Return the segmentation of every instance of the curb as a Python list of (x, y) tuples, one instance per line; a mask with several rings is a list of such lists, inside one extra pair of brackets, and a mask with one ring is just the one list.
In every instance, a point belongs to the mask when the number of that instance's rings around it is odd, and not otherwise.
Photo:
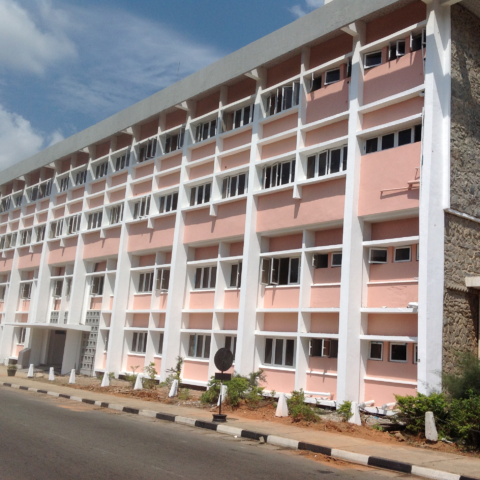
[(15, 384), (0, 382), (0, 386), (9, 387), (71, 400), (123, 412), (157, 419), (210, 430), (225, 434), (257, 441), (262, 440), (266, 443), (285, 448), (308, 451), (354, 463), (423, 477), (436, 480), (480, 480), (476, 478), (418, 466), (411, 464), (378, 457), (355, 453), (303, 442), (282, 437), (250, 431), (215, 423), (176, 415), (133, 408), (121, 405), (97, 401), (40, 389), (31, 388)]

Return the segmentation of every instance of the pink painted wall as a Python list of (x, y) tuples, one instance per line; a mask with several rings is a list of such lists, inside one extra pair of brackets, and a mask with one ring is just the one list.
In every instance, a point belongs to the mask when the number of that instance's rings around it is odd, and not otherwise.
[(106, 271), (107, 262), (105, 261), (101, 261), (103, 262), (97, 262), (95, 265), (95, 272), (102, 272)]
[(415, 218), (401, 219), (385, 222), (373, 223), (371, 226), (371, 240), (380, 240), (394, 238), (398, 238), (414, 236), (419, 236), (419, 217), (413, 217)]
[(199, 329), (203, 330), (212, 329), (212, 313), (189, 313), (188, 329), (195, 329), (193, 330)]
[(418, 314), (368, 314), (368, 320), (367, 335), (405, 336), (411, 336), (415, 337), (418, 336)]
[(170, 251), (171, 252), (166, 252), (165, 255), (165, 264), (170, 264), (171, 262), (171, 258), (172, 252)]
[(158, 374), (160, 374), (161, 368), (162, 358), (156, 357), (152, 360), (155, 365), (155, 368)]
[(119, 150), (126, 147), (131, 145), (132, 141), (132, 136), (127, 134), (122, 134), (117, 136), (117, 138), (115, 150)]
[(223, 147), (222, 151), (225, 151), (245, 145), (251, 142), (252, 134), (252, 130), (250, 129), (237, 135), (235, 135), (225, 138), (223, 142)]
[(159, 315), (158, 313), (158, 323), (157, 328), (164, 328), (165, 326), (165, 315), (164, 313), (160, 313)]
[(218, 238), (225, 238), (242, 235), (244, 234), (245, 226), (245, 220), (246, 200), (240, 200), (240, 201), (219, 205), (217, 216), (212, 218), (209, 214), (209, 208), (192, 211), (186, 213), (184, 237), (184, 243), (208, 240), (211, 241)]
[(363, 156), (361, 164), (360, 195), (358, 212), (360, 216), (419, 207), (419, 188), (380, 193), (382, 189), (402, 188), (408, 186), (407, 182), (416, 179), (416, 167), (420, 166), (421, 142), (415, 143)]
[(106, 180), (103, 180), (99, 182), (91, 185), (91, 194), (98, 193), (105, 190), (106, 184)]
[(109, 256), (118, 255), (120, 241), (121, 227), (106, 230), (104, 239), (100, 238), (100, 232), (97, 232), (85, 235), (84, 240), (84, 246), (83, 257), (84, 259), (101, 257), (102, 256)]
[(20, 216), (21, 210), (18, 210), (11, 213), (11, 220), (18, 219)]
[[(33, 205), (29, 205), (31, 206), (27, 206), (25, 210), (25, 215), (29, 215), (35, 212), (35, 207), (37, 206)], [(7, 217), (8, 219), (8, 216)]]
[(63, 160), (61, 166), (61, 173), (64, 173), (70, 170), (71, 166), (71, 158), (65, 160)]
[(206, 114), (219, 108), (220, 94), (219, 90), (212, 94), (197, 101), (195, 118), (199, 117)]
[(262, 385), (270, 390), (274, 390), (277, 392), (291, 393), (295, 388), (295, 372), (280, 371), (266, 368), (264, 368), (264, 372), (266, 375), (266, 383)]
[(102, 297), (94, 296), (96, 297), (91, 297), (90, 305), (90, 309), (93, 310), (101, 310), (102, 306), (102, 302), (103, 298)]
[(48, 261), (49, 264), (56, 264), (61, 263), (74, 262), (76, 254), (77, 246), (77, 238), (71, 238), (65, 240), (65, 247), (60, 247), (60, 241), (52, 242), (50, 245), (50, 251)]
[(349, 53), (353, 50), (353, 41), (351, 36), (342, 32), (341, 34), (329, 40), (311, 48), (310, 53), (310, 60), (309, 69), (314, 68), (334, 59)]
[(192, 309), (213, 309), (214, 305), (214, 300), (215, 292), (211, 291), (193, 291), (190, 293), (189, 308)]
[(369, 281), (412, 280), (416, 277), (418, 277), (418, 271), (419, 263), (416, 259), (416, 245), (412, 245), (411, 251), (412, 261), (408, 262), (394, 262), (394, 247), (388, 247), (388, 263), (384, 264), (370, 264), (370, 268)]
[(155, 254), (151, 254), (149, 255), (144, 255), (139, 257), (139, 267), (144, 267), (151, 266), (155, 265), (156, 256)]
[(137, 179), (150, 175), (154, 172), (154, 165), (155, 164), (152, 163), (136, 168), (135, 173), (135, 179)]
[(205, 176), (213, 174), (214, 167), (214, 163), (213, 161), (190, 169), (189, 175), (189, 179), (191, 180)]
[(301, 55), (297, 55), (268, 69), (267, 72), (267, 88), (297, 75), (300, 73)]
[(321, 357), (309, 357), (308, 371), (309, 370), (326, 373), (337, 373), (337, 358)]
[(256, 81), (250, 78), (246, 78), (233, 85), (228, 86), (227, 100), (227, 104), (235, 102), (243, 98), (250, 96), (254, 94), (256, 90)]
[(263, 138), (267, 138), (276, 134), (298, 127), (298, 115), (299, 114), (295, 113), (288, 116), (279, 119), (272, 122), (266, 123), (263, 127)]
[(349, 79), (345, 79), (336, 83), (328, 85), (307, 95), (307, 110), (306, 121), (308, 123), (327, 118), (334, 115), (339, 114), (348, 110), (348, 89)]
[(274, 252), (278, 251), (298, 249), (302, 248), (303, 234), (295, 234), (279, 237), (271, 237), (269, 240), (269, 252)]
[(154, 223), (154, 229), (147, 229), (147, 221), (134, 224), (131, 225), (129, 230), (128, 247), (128, 251), (131, 252), (139, 251), (154, 248), (152, 247), (159, 248), (171, 246), (173, 242), (173, 236), (175, 224), (175, 216), (167, 216), (167, 217), (156, 219)]
[(362, 128), (367, 129), (387, 123), (388, 123), (421, 113), (424, 103), (423, 97), (416, 97), (409, 100), (378, 110), (364, 114)]
[(133, 298), (133, 309), (136, 310), (149, 310), (150, 308), (152, 295), (134, 295)]
[(141, 126), (140, 136), (140, 140), (142, 140), (150, 137), (157, 134), (158, 132), (158, 128), (159, 120), (158, 118), (153, 120), (152, 121)]
[(365, 401), (375, 400), (375, 405), (380, 406), (384, 404), (395, 402), (395, 395), (407, 396), (406, 395), (416, 396), (417, 394), (416, 386), (412, 385), (406, 385), (366, 380), (365, 383)]
[(394, 95), (413, 88), (424, 83), (422, 52), (418, 51), (403, 56), (374, 68), (369, 69), (365, 71), (364, 94), (364, 104), (366, 105), (386, 97)]
[(316, 312), (311, 314), (310, 333), (339, 334), (339, 314), (337, 313)]
[(239, 256), (243, 255), (244, 243), (245, 242), (236, 242), (230, 244), (230, 250), (229, 255), (232, 256)]
[(396, 283), (373, 285), (371, 284), (367, 286), (367, 307), (372, 308), (379, 308), (385, 306), (389, 308), (406, 308), (410, 302), (418, 302), (418, 282), (411, 282), (413, 283), (401, 284), (394, 284)]
[(249, 164), (250, 158), (250, 149), (233, 155), (226, 156), (221, 159), (221, 170), (225, 170), (237, 167), (241, 165)]
[(96, 145), (95, 152), (95, 159), (97, 159), (104, 156), (109, 154), (110, 148), (110, 140), (108, 140), (100, 144)]
[(224, 316), (224, 322), (223, 329), (226, 330), (237, 330), (238, 326), (238, 314), (236, 313), (225, 313)]
[(168, 293), (164, 293), (162, 294), (156, 294), (156, 302), (154, 302), (154, 306), (153, 307), (154, 309), (165, 310), (167, 305), (168, 295)]
[(297, 332), (298, 328), (298, 314), (289, 312), (290, 313), (264, 313), (264, 331), (279, 332)]
[(392, 380), (415, 381), (417, 380), (417, 365), (413, 363), (413, 354), (414, 344), (410, 343), (407, 344), (407, 363), (391, 362), (389, 360), (389, 354), (390, 346), (389, 342), (383, 342), (383, 361), (367, 360), (366, 376)]
[(160, 171), (162, 171), (180, 166), (182, 161), (182, 154), (178, 154), (161, 160), (160, 169)]
[(208, 381), (208, 366), (209, 368), (208, 362), (201, 362), (193, 360), (185, 360), (184, 365), (183, 374), (182, 376), (184, 381), (188, 380), (203, 381)]
[(122, 200), (124, 200), (126, 195), (126, 189), (120, 189), (122, 190), (115, 191), (110, 193), (109, 198), (110, 196), (110, 201), (111, 203), (116, 202)]
[(59, 311), (61, 307), (61, 300), (59, 299), (55, 299), (53, 303), (53, 310), (55, 311)]
[(345, 195), (345, 180), (342, 178), (325, 182), (318, 185), (306, 186), (302, 187), (302, 199), (293, 199), (291, 190), (283, 191), (268, 195), (260, 196), (258, 202), (257, 227), (258, 232), (301, 226), (343, 219)]
[(18, 357), (19, 353), (25, 348), (25, 345), (16, 345), (14, 349), (14, 357)]
[(72, 200), (81, 198), (84, 196), (85, 188), (86, 187), (82, 187), (78, 189), (72, 191), (71, 196), (71, 198)]
[(30, 300), (21, 300), (20, 298), (19, 303), (19, 305), (18, 310), (24, 312), (28, 312), (30, 307)]
[(119, 175), (112, 177), (111, 181), (112, 187), (117, 186), (126, 182), (128, 178), (128, 173), (126, 172)]
[(143, 195), (151, 192), (152, 190), (152, 180), (150, 179), (146, 181), (139, 184), (135, 184), (133, 188), (133, 195), (136, 196)]
[(217, 245), (212, 245), (214, 246), (200, 247), (196, 248), (195, 251), (195, 258), (194, 256), (195, 261), (211, 259), (214, 259), (218, 257), (218, 252), (219, 246)]
[(56, 199), (56, 205), (60, 205), (65, 203), (67, 200), (67, 194), (62, 194), (64, 195), (59, 195)]
[[(53, 218), (56, 219), (63, 217), (65, 213), (65, 207), (63, 206), (53, 211)], [(14, 225), (16, 230), (18, 227), (18, 223)]]
[[(79, 202), (72, 204), (70, 204), (69, 209), (69, 213), (71, 214), (80, 213), (82, 210), (83, 206), (83, 202)], [(99, 197), (102, 198), (102, 205), (103, 203), (103, 197)]]
[(159, 177), (158, 184), (158, 188), (160, 189), (165, 188), (179, 184), (180, 180), (180, 172), (176, 172), (165, 176)]
[(215, 141), (213, 141), (213, 142), (201, 147), (193, 149), (191, 153), (191, 160), (192, 162), (215, 154)]
[(149, 314), (147, 313), (135, 313), (137, 314), (133, 314), (132, 323), (131, 327), (140, 328), (148, 328), (149, 324)]
[(19, 222), (17, 220), (15, 223), (11, 223), (10, 226), (10, 230), (13, 232), (18, 230), (19, 226)]
[(261, 152), (261, 159), (266, 159), (289, 152), (295, 151), (296, 147), (296, 142), (297, 138), (295, 133), (294, 135), (286, 139), (282, 140), (269, 144), (263, 146)]
[(104, 195), (90, 199), (89, 204), (89, 208), (95, 208), (103, 205), (104, 203)]
[(340, 286), (323, 286), (319, 287), (313, 286), (311, 287), (310, 308), (339, 308), (340, 302)]
[(174, 110), (174, 111), (167, 114), (166, 116), (165, 125), (165, 129), (168, 130), (184, 124), (185, 123), (186, 123), (187, 116), (187, 112), (183, 110), (177, 109)]
[(322, 143), (338, 138), (348, 135), (348, 120), (343, 121), (334, 123), (318, 129), (307, 132), (305, 142), (305, 146), (311, 146), (317, 144)]
[[(332, 376), (320, 375), (311, 374), (307, 373), (306, 391), (317, 392), (331, 393), (332, 395), (331, 399), (336, 400), (337, 378)], [(331, 358), (327, 360), (332, 360)]]
[(145, 356), (139, 355), (127, 355), (126, 364), (126, 371), (132, 371), (132, 367), (140, 367), (135, 369), (136, 374), (137, 373), (142, 373), (145, 365)]
[(89, 160), (89, 154), (85, 152), (77, 152), (77, 156), (76, 160), (75, 167), (78, 167), (86, 164)]
[(329, 255), (328, 263), (329, 267), (320, 269), (314, 269), (313, 282), (314, 284), (331, 283), (339, 283), (341, 279), (341, 267), (331, 267), (331, 254), (327, 254)]
[(41, 258), (43, 244), (39, 246), (35, 246), (32, 253), (29, 253), (29, 248), (19, 249), (19, 254), (18, 267), (19, 269), (34, 268), (39, 267)]
[(229, 309), (239, 309), (240, 291), (239, 289), (234, 289), (236, 290), (225, 290), (224, 295), (224, 307), (222, 308)]
[(265, 288), (264, 301), (264, 308), (299, 308), (299, 287), (293, 287), (279, 288), (273, 287), (271, 288)]

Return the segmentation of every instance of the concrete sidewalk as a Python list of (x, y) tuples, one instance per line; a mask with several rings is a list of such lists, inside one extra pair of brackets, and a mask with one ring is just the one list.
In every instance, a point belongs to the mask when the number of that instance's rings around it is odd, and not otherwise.
[[(429, 478), (452, 480), (480, 479), (480, 459), (445, 453), (431, 451), (418, 448), (400, 445), (391, 446), (368, 440), (355, 438), (344, 435), (311, 430), (291, 425), (282, 425), (266, 421), (235, 419), (234, 413), (226, 426), (250, 432), (261, 432), (269, 437), (288, 439), (293, 447), (300, 442), (348, 453), (343, 456), (331, 455), (358, 463), (365, 463), (362, 459), (368, 457), (376, 459), (376, 463), (369, 463), (370, 465), (383, 466), (381, 460), (385, 459), (392, 462), (401, 462), (412, 465), (416, 468), (412, 473)], [(109, 407), (119, 410), (121, 406), (140, 411), (148, 411), (153, 417), (157, 413), (162, 413), (168, 416), (186, 418), (195, 424), (195, 420), (205, 423), (210, 423), (212, 419), (212, 414), (202, 409), (164, 404), (82, 390), (28, 379), (22, 376), (7, 377), (5, 368), (0, 366), (0, 383), (12, 384), (74, 397), (77, 401), (90, 400), (100, 403), (114, 405)], [(287, 441), (284, 446), (290, 446)]]

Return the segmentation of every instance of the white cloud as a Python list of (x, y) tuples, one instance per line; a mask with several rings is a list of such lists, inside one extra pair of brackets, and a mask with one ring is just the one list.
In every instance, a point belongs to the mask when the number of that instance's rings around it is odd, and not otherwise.
[(324, 0), (305, 0), (305, 5), (303, 8), (301, 5), (297, 4), (288, 9), (295, 16), (299, 18), (305, 15), (311, 11), (324, 5)]
[(27, 72), (37, 74), (43, 74), (48, 66), (76, 55), (75, 46), (65, 34), (63, 30), (67, 25), (66, 17), (62, 11), (51, 8), (50, 3), (44, 0), (36, 4), (40, 6), (36, 16), (33, 10), (27, 11), (19, 3), (12, 0), (0, 0), (0, 46), (0, 65), (14, 71)]
[(299, 5), (295, 5), (288, 9), (294, 15), (299, 18), (305, 15), (306, 15), (307, 12)]

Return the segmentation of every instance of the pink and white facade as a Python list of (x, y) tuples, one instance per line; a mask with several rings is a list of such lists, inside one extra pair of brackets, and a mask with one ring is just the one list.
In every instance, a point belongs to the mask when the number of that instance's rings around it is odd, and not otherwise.
[[(261, 61), (238, 73), (234, 68), (235, 53), (211, 67), (208, 82), (181, 81), (157, 95), (7, 170), (1, 187), (0, 242), (1, 317), (0, 361), (17, 357), (21, 349), (30, 348), (30, 364), (61, 364), (63, 373), (73, 368), (92, 375), (106, 371), (119, 375), (154, 362), (163, 380), (179, 354), (185, 358), (184, 383), (204, 386), (215, 371), (213, 356), (219, 347), (235, 349), (235, 371), (245, 374), (262, 367), (267, 375), (267, 388), (283, 393), (302, 388), (309, 394), (327, 401), (373, 401), (377, 407), (394, 401), (393, 394), (413, 394), (439, 385), (438, 371), (442, 369), (444, 213), (449, 201), (449, 135), (450, 57), (449, 30), (452, 1), (374, 1), (337, 0), (238, 52), (242, 55), (263, 49)], [(309, 39), (290, 34), (309, 29)], [(286, 38), (279, 53), (278, 38)]]

